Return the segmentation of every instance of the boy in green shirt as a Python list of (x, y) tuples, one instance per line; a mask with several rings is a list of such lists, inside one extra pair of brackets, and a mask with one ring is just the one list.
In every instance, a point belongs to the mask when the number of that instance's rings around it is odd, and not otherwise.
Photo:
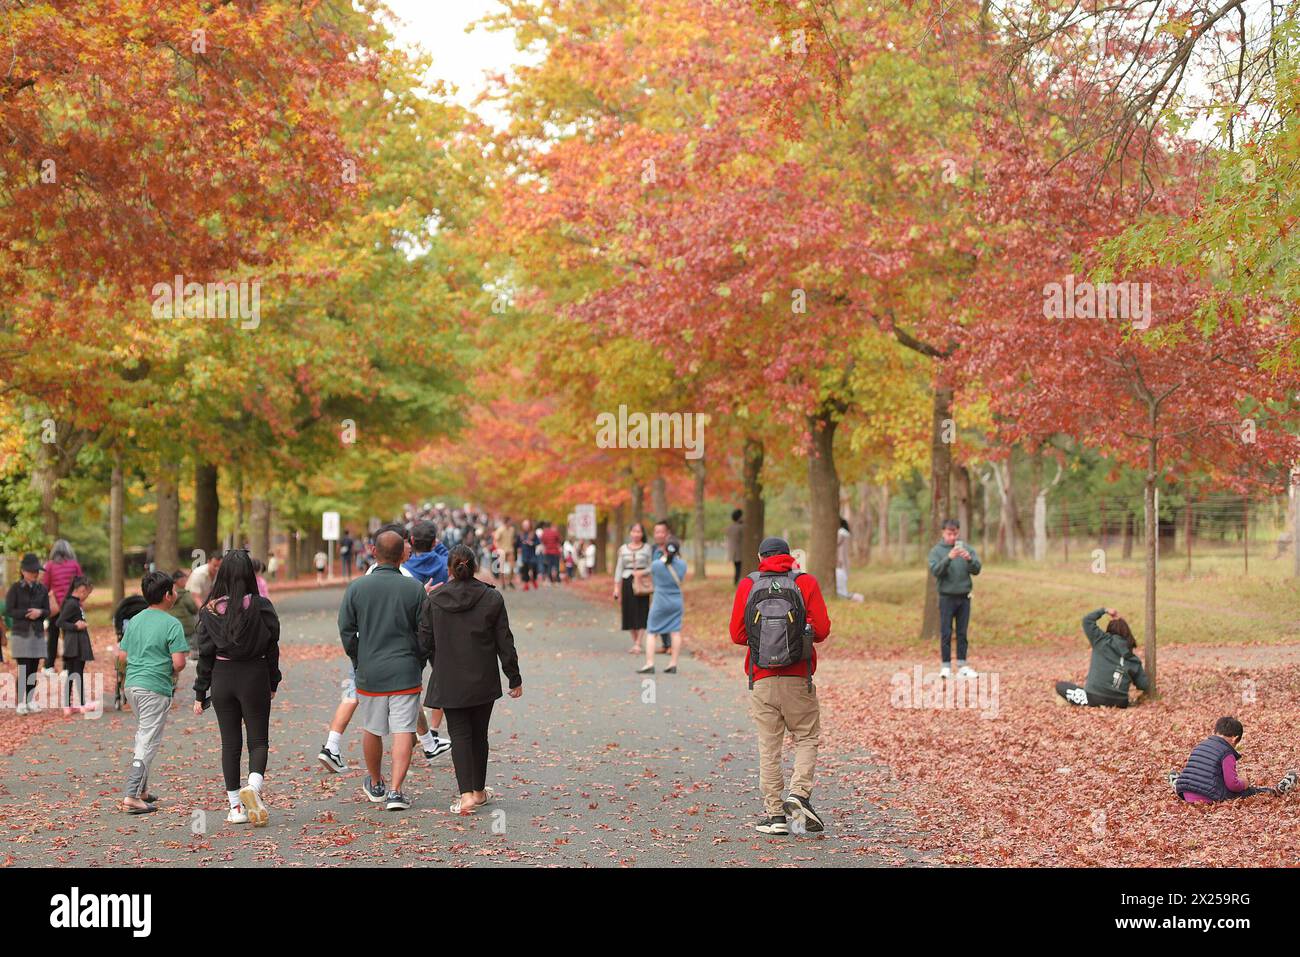
[(189, 648), (180, 622), (169, 613), (176, 597), (170, 574), (155, 571), (147, 574), (141, 581), (141, 593), (150, 606), (127, 621), (118, 652), (119, 659), (125, 660), (125, 693), (137, 718), (137, 728), (133, 760), (129, 770), (123, 808), (130, 815), (156, 812), (155, 798), (147, 788), (149, 768), (159, 749), (168, 714), (171, 708), (175, 676), (185, 668)]

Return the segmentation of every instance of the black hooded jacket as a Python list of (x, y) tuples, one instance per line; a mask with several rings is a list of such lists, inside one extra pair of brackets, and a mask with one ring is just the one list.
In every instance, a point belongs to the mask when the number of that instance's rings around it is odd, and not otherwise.
[(486, 704), (502, 696), (500, 672), (504, 672), (512, 689), (522, 684), (514, 642), (503, 597), (494, 587), (476, 579), (464, 581), (454, 579), (432, 591), (422, 607), (418, 631), (419, 642), (433, 669), (424, 704), (432, 708), (460, 708)]
[(243, 614), (237, 634), (226, 636), (224, 615), (217, 615), (207, 604), (200, 610), (195, 631), (198, 656), (194, 686), (196, 701), (204, 701), (210, 688), (213, 667), (217, 656), (233, 660), (265, 659), (268, 667), (271, 692), (275, 692), (281, 679), (281, 673), (278, 665), (280, 624), (272, 603), (259, 595), (251, 595), (251, 614)]

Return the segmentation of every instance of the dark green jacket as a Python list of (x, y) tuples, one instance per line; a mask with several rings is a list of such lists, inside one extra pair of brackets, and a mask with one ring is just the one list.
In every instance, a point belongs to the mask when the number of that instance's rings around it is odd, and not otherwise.
[(346, 589), (338, 615), (338, 626), (344, 650), (355, 666), (357, 691), (376, 693), (421, 689), (424, 657), (417, 635), (421, 608), (425, 598), (425, 589), (416, 579), (403, 575), (395, 565), (380, 564), (369, 574), (353, 580)]
[(982, 566), (973, 547), (966, 543), (965, 549), (972, 556), (969, 561), (963, 558), (948, 558), (953, 546), (947, 546), (941, 542), (932, 548), (928, 556), (928, 563), (931, 574), (938, 580), (938, 592), (942, 595), (962, 596), (970, 594), (973, 587), (971, 576), (979, 574)]
[(1131, 653), (1126, 639), (1103, 631), (1098, 627), (1097, 622), (1105, 613), (1104, 607), (1089, 614), (1082, 619), (1083, 628), (1092, 648), (1091, 660), (1085, 686), (1088, 695), (1112, 700), (1127, 699), (1130, 682), (1143, 691), (1149, 690), (1149, 680), (1145, 673), (1140, 659)]
[(180, 622), (187, 640), (194, 634), (197, 622), (198, 606), (192, 593), (185, 588), (177, 590), (177, 598), (169, 613)]

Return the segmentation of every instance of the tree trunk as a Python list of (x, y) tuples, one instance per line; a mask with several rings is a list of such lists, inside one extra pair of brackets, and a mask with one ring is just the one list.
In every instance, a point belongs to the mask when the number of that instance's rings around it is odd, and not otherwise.
[(639, 521), (644, 521), (644, 491), (643, 487), (639, 481), (635, 481), (631, 488), (631, 507), (632, 517), (629, 524)]
[(606, 574), (609, 570), (608, 555), (607, 555), (611, 529), (612, 517), (607, 513), (603, 518), (598, 515), (595, 543), (595, 567), (591, 570), (591, 574)]
[(870, 483), (861, 482), (857, 484), (855, 500), (857, 506), (852, 510), (853, 520), (852, 535), (853, 533), (852, 548), (855, 559), (862, 565), (869, 564), (872, 556), (873, 514), (870, 498)]
[(693, 576), (702, 581), (706, 576), (706, 469), (703, 457), (698, 459), (688, 460), (688, 467), (694, 474), (694, 540)]
[(216, 466), (198, 462), (195, 468), (195, 546), (202, 551), (204, 560), (209, 556), (218, 553), (219, 544), (218, 539), (219, 500), (218, 493), (218, 470)]
[(155, 482), (156, 514), (154, 546), (155, 562), (158, 569), (170, 573), (178, 567), (179, 557), (179, 465), (175, 462), (163, 461)]
[(970, 473), (967, 467), (963, 465), (958, 465), (953, 468), (953, 474), (955, 478), (955, 490), (957, 518), (961, 526), (962, 536), (966, 541), (974, 541), (974, 531), (971, 520), (972, 514), (972, 490)]
[[(936, 388), (933, 396), (932, 419), (930, 493), (930, 539), (932, 543), (939, 540), (942, 521), (950, 516), (952, 506), (951, 491), (951, 445), (944, 441), (945, 424), (950, 419), (953, 395), (952, 388)], [(933, 575), (926, 574), (926, 590), (923, 619), (919, 636), (922, 641), (938, 639), (939, 627), (937, 582)]]
[(877, 501), (877, 524), (880, 534), (879, 549), (885, 561), (889, 561), (890, 536), (889, 515), (891, 499), (891, 491), (887, 481), (880, 486), (880, 491)]
[(1192, 544), (1193, 516), (1194, 508), (1189, 498), (1188, 502), (1183, 509), (1184, 527), (1184, 545), (1186, 553), (1186, 574), (1190, 576), (1192, 569)]
[(1021, 544), (1016, 514), (1016, 505), (1014, 487), (1014, 471), (1010, 458), (995, 464), (995, 473), (998, 483), (1001, 505), (999, 528), (999, 545), (1003, 556), (1013, 560), (1018, 557), (1021, 551)]
[(290, 527), (287, 531), (286, 566), (285, 572), (287, 580), (292, 581), (296, 580), (300, 575), (299, 529)]
[(114, 608), (125, 596), (125, 572), (123, 530), (124, 514), (124, 477), (120, 455), (115, 455), (111, 476), (109, 529), (110, 579)]
[(1122, 547), (1122, 556), (1124, 560), (1131, 559), (1133, 551), (1133, 545), (1135, 534), (1135, 524), (1133, 512), (1126, 512), (1123, 524)]
[(265, 565), (270, 551), (271, 527), (271, 504), (268, 498), (254, 496), (251, 501), (251, 514), (250, 518), (251, 532), (250, 552), (251, 556), (259, 560)]
[(59, 477), (57, 448), (54, 444), (42, 441), (37, 444), (35, 458), (30, 477), (30, 485), (39, 497), (40, 503), (41, 527), (46, 538), (52, 541), (59, 538), (60, 519), (57, 508), (57, 492)]
[(235, 520), (231, 535), (231, 548), (245, 548), (248, 544), (248, 538), (245, 532), (245, 510), (243, 477), (241, 472), (236, 472), (235, 501)]
[(1300, 578), (1300, 466), (1291, 473), (1291, 494), (1293, 515), (1292, 520), (1293, 548), (1293, 572), (1295, 577)]
[(653, 479), (651, 487), (652, 509), (656, 521), (667, 518), (669, 514), (669, 508), (667, 498), (665, 478), (660, 474)]
[(839, 504), (840, 500), (840, 484), (834, 460), (833, 446), (837, 423), (830, 410), (824, 410), (818, 414), (808, 417), (812, 446), (808, 464), (808, 476), (811, 506), (811, 520), (808, 570), (818, 582), (826, 584), (825, 594), (834, 594), (837, 537), (840, 524)]
[(746, 437), (743, 449), (743, 484), (744, 494), (742, 540), (742, 574), (750, 574), (758, 569), (758, 548), (764, 536), (765, 506), (762, 479), (762, 472), (764, 460), (764, 447), (761, 439)]
[[(1144, 509), (1146, 540), (1145, 579), (1145, 616), (1144, 665), (1150, 680), (1151, 692), (1154, 696), (1157, 684), (1156, 637), (1156, 568), (1159, 537), (1156, 507), (1156, 490), (1158, 455), (1157, 439), (1151, 438), (1148, 445), (1148, 460), (1144, 488)], [(1152, 434), (1154, 435), (1155, 413), (1154, 408), (1151, 413)]]

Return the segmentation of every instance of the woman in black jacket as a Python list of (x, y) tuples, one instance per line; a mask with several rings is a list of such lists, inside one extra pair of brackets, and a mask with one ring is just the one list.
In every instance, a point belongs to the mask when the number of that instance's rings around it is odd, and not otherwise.
[[(226, 551), (207, 601), (200, 610), (194, 634), (198, 650), (194, 711), (197, 716), (211, 703), (217, 715), (222, 745), (222, 768), (230, 806), (227, 823), (251, 823), (259, 827), (267, 825), (268, 815), (261, 795), (269, 747), (269, 709), (281, 679), (278, 647), (280, 624), (272, 603), (259, 595), (252, 559), (244, 549)], [(244, 728), (248, 737), (249, 775), (245, 787), (239, 787)]]
[(449, 561), (450, 580), (432, 591), (423, 605), (419, 627), (419, 641), (433, 669), (424, 705), (444, 710), (452, 746), (453, 762), (461, 795), (451, 807), (452, 813), (469, 813), (492, 800), (492, 789), (486, 787), (489, 724), (494, 702), (502, 693), (498, 664), (509, 680), (511, 698), (522, 696), (522, 679), (504, 600), (495, 587), (476, 579), (477, 561), (473, 551), (462, 544), (452, 548)]

